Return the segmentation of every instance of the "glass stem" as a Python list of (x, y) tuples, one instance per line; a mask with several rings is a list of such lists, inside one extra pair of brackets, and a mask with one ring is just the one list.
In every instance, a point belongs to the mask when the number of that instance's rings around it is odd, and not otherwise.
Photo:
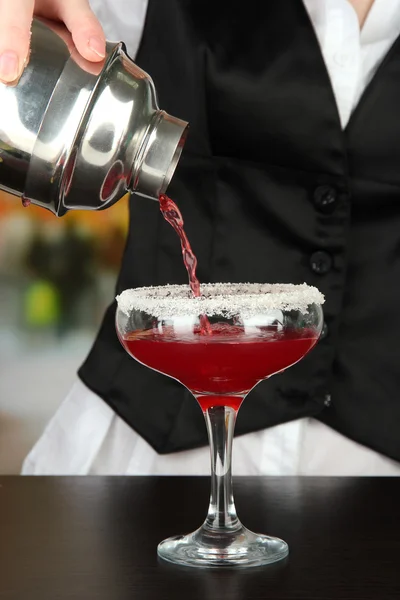
[(237, 516), (233, 496), (231, 463), (232, 459), (232, 445), (237, 412), (234, 408), (223, 406), (215, 406), (208, 409), (204, 414), (209, 438), (211, 457), (211, 488), (210, 503), (207, 517), (203, 527), (216, 532), (221, 529), (235, 531), (241, 528), (241, 524)]

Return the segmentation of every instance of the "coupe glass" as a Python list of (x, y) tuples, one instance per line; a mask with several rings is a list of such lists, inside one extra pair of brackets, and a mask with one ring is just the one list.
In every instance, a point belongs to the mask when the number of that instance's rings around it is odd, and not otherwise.
[(202, 286), (202, 295), (199, 299), (192, 296), (189, 286), (165, 286), (125, 290), (118, 298), (116, 325), (119, 338), (126, 351), (140, 363), (179, 381), (194, 395), (204, 413), (211, 451), (211, 497), (206, 521), (195, 532), (170, 538), (158, 545), (158, 555), (167, 561), (187, 566), (208, 567), (245, 567), (265, 565), (286, 558), (289, 548), (283, 540), (251, 532), (242, 525), (236, 514), (232, 488), (231, 454), (236, 417), (241, 404), (248, 393), (261, 381), (284, 370), (302, 359), (318, 341), (323, 323), (322, 305), (325, 300), (317, 289), (306, 285), (230, 284), (208, 284)]

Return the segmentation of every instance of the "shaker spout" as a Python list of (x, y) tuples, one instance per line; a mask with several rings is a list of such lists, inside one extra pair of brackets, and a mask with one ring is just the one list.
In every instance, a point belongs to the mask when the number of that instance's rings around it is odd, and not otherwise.
[(157, 200), (161, 194), (165, 193), (172, 178), (180, 158), (188, 132), (188, 123), (171, 116), (160, 109), (157, 113), (152, 125), (148, 130), (133, 168), (133, 174), (130, 189), (139, 195)]

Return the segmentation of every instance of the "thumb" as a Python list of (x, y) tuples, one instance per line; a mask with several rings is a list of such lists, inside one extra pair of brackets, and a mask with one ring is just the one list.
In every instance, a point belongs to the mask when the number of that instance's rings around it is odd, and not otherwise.
[(12, 83), (17, 80), (21, 73), (28, 56), (29, 50), (31, 24), (34, 4), (34, 0), (14, 0), (11, 2), (8, 0), (0, 0), (0, 81), (7, 83)]
[(91, 9), (87, 0), (60, 0), (58, 13), (60, 18), (65, 24), (71, 33), (74, 42), (78, 51), (85, 59), (95, 62), (101, 61), (105, 56), (105, 35), (99, 22)]

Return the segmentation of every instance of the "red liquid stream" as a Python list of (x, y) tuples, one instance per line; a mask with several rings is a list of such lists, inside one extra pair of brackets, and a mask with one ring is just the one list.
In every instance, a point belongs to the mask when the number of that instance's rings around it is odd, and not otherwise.
[(259, 382), (295, 364), (309, 352), (318, 340), (318, 335), (314, 329), (301, 329), (279, 332), (273, 327), (260, 328), (258, 334), (248, 336), (243, 327), (221, 324), (210, 325), (211, 335), (203, 336), (200, 328), (185, 336), (177, 335), (171, 327), (165, 328), (162, 332), (150, 330), (133, 332), (121, 340), (124, 347), (129, 354), (144, 365), (176, 379), (193, 392), (204, 412), (212, 406), (224, 405), (238, 410), (246, 394)]
[(194, 297), (201, 297), (200, 284), (196, 274), (197, 264), (197, 259), (191, 247), (190, 243), (184, 230), (184, 222), (180, 211), (175, 202), (166, 195), (164, 194), (159, 197), (160, 209), (166, 221), (174, 228), (180, 239), (184, 264), (188, 274), (190, 286)]
[[(171, 225), (180, 238), (182, 251), (183, 261), (188, 274), (190, 287), (194, 297), (201, 297), (200, 283), (196, 275), (197, 263), (197, 259), (192, 249), (189, 241), (184, 229), (184, 221), (181, 212), (173, 200), (163, 193), (159, 198), (161, 212), (166, 221)], [(211, 333), (209, 319), (204, 315), (200, 315), (200, 332), (204, 335), (208, 335)]]

